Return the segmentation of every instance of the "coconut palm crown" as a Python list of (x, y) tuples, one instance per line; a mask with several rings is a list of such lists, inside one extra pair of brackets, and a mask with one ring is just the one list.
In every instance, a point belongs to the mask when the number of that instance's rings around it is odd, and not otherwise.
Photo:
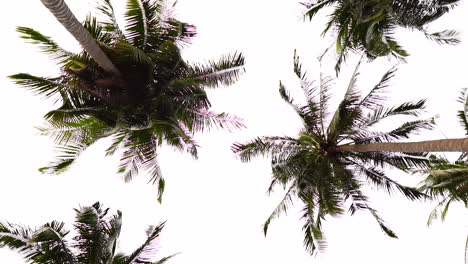
[(399, 126), (389, 131), (383, 132), (375, 130), (380, 121), (397, 116), (420, 116), (425, 106), (425, 100), (414, 102), (406, 102), (394, 107), (389, 107), (382, 105), (384, 101), (383, 93), (389, 81), (394, 75), (395, 69), (389, 70), (367, 95), (362, 96), (356, 86), (358, 71), (358, 67), (353, 74), (343, 99), (330, 119), (328, 102), (330, 98), (331, 78), (321, 77), (317, 88), (302, 69), (297, 55), (294, 55), (294, 72), (300, 80), (302, 89), (306, 98), (306, 104), (302, 105), (296, 103), (281, 82), (279, 91), (281, 96), (295, 111), (300, 117), (304, 126), (297, 137), (279, 136), (269, 136), (259, 137), (247, 143), (235, 143), (231, 149), (239, 155), (242, 161), (247, 162), (257, 155), (271, 155), (272, 179), (269, 192), (273, 191), (275, 186), (280, 185), (287, 189), (285, 196), (264, 224), (264, 233), (266, 234), (271, 221), (287, 210), (295, 198), (303, 203), (303, 218), (304, 243), (306, 250), (313, 254), (318, 249), (325, 249), (326, 243), (322, 229), (322, 222), (328, 215), (336, 217), (343, 214), (347, 208), (352, 215), (358, 210), (367, 210), (377, 221), (383, 231), (392, 238), (398, 236), (387, 226), (377, 212), (369, 203), (368, 198), (363, 191), (363, 184), (368, 184), (385, 190), (390, 194), (397, 190), (410, 200), (416, 200), (426, 196), (414, 188), (404, 186), (387, 176), (386, 168), (395, 168), (406, 171), (413, 167), (426, 168), (429, 163), (425, 153), (383, 152), (374, 151), (366, 152), (342, 151), (339, 147), (384, 142), (392, 142), (406, 138), (424, 129), (433, 128), (433, 119), (420, 119), (404, 122)]
[(414, 0), (314, 0), (304, 3), (307, 9), (305, 16), (311, 20), (319, 10), (328, 6), (333, 6), (333, 10), (323, 32), (324, 35), (332, 29), (336, 35), (336, 49), (339, 55), (335, 70), (339, 72), (341, 63), (345, 60), (349, 51), (358, 52), (364, 52), (370, 60), (378, 57), (390, 55), (403, 60), (409, 54), (406, 50), (402, 48), (393, 36), (395, 31), (399, 27), (414, 29), (420, 31), (429, 39), (433, 40), (440, 44), (455, 44), (459, 42), (456, 31), (450, 30), (444, 30), (439, 32), (429, 33), (427, 30), (427, 24), (439, 18), (448, 12), (458, 4), (459, 0), (430, 0), (426, 1)]
[(7, 247), (20, 253), (28, 263), (49, 264), (81, 264), (90, 263), (127, 264), (141, 263), (150, 264), (163, 264), (175, 255), (160, 258), (156, 258), (158, 239), (165, 223), (161, 223), (156, 226), (150, 226), (147, 231), (147, 239), (142, 245), (129, 255), (118, 253), (118, 243), (122, 222), (122, 215), (120, 211), (111, 216), (107, 215), (109, 208), (103, 208), (101, 203), (96, 203), (91, 206), (82, 207), (76, 210), (76, 219), (74, 225), (76, 234), (71, 241), (67, 239), (69, 232), (63, 222), (53, 221), (45, 224), (35, 229), (5, 222), (0, 223), (0, 248)]
[(240, 118), (224, 113), (214, 113), (210, 111), (210, 104), (205, 89), (218, 87), (234, 83), (243, 71), (244, 57), (239, 53), (234, 53), (204, 64), (187, 62), (182, 59), (180, 47), (189, 43), (196, 33), (195, 27), (172, 18), (163, 1), (139, 0), (127, 0), (126, 25), (124, 30), (120, 29), (110, 0), (102, 0), (98, 8), (105, 22), (98, 22), (96, 18), (88, 16), (83, 26), (97, 42), (100, 47), (118, 69), (119, 75), (102, 69), (85, 51), (77, 54), (64, 50), (50, 38), (30, 28), (18, 27), (18, 31), (24, 39), (39, 45), (42, 50), (57, 60), (62, 73), (57, 77), (40, 77), (25, 73), (9, 76), (18, 84), (48, 98), (53, 97), (62, 105), (44, 115), (48, 123), (40, 129), (43, 134), (52, 136), (61, 150), (59, 160), (40, 170), (49, 173), (57, 173), (63, 171), (71, 165), (81, 152), (99, 139), (112, 136), (112, 143), (105, 153), (111, 155), (120, 148), (123, 152), (118, 171), (123, 174), (126, 180), (130, 180), (141, 170), (149, 170), (152, 182), (158, 184), (159, 202), (165, 185), (157, 162), (157, 150), (164, 142), (180, 150), (186, 150), (197, 158), (197, 144), (193, 139), (193, 133), (215, 127), (230, 129), (240, 128), (244, 126)]

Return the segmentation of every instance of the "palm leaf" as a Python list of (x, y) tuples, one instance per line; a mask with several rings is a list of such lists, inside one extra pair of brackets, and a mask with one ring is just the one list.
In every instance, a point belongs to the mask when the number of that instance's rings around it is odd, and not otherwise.
[(149, 31), (155, 29), (160, 22), (160, 18), (163, 6), (161, 1), (139, 0), (127, 0), (127, 11), (125, 14), (125, 18), (127, 23), (126, 27), (127, 37), (129, 42), (134, 46), (144, 50), (147, 48), (148, 43)]
[(71, 57), (76, 55), (72, 53), (63, 49), (55, 42), (49, 37), (42, 34), (35, 30), (31, 28), (25, 27), (17, 27), (16, 31), (22, 35), (20, 37), (24, 39), (29, 40), (29, 42), (33, 44), (40, 45), (40, 49), (44, 52), (52, 55), (52, 58), (58, 60), (59, 64), (63, 64)]
[(128, 257), (126, 264), (139, 263), (152, 263), (156, 249), (157, 244), (157, 240), (163, 228), (164, 228), (165, 222), (163, 222), (158, 225), (154, 227), (150, 227), (147, 232), (148, 236), (147, 240), (136, 250)]
[(210, 87), (215, 88), (221, 85), (230, 85), (237, 81), (240, 75), (245, 71), (243, 65), (244, 67), (245, 61), (244, 56), (240, 53), (236, 53), (223, 56), (216, 61), (213, 60), (209, 61), (207, 65), (197, 64), (190, 66), (189, 71), (192, 77), (204, 87)]
[(73, 239), (77, 241), (76, 246), (80, 251), (77, 258), (80, 263), (100, 263), (106, 253), (106, 249), (107, 239), (105, 234), (107, 225), (105, 218), (109, 209), (103, 209), (101, 203), (96, 203), (91, 206), (83, 207), (77, 210), (75, 208), (76, 214), (76, 220), (74, 226), (77, 231), (77, 236)]
[(264, 235), (266, 236), (270, 222), (274, 219), (280, 216), (281, 214), (282, 213), (287, 211), (289, 205), (292, 204), (292, 196), (295, 195), (295, 187), (293, 184), (288, 190), (283, 198), (271, 214), (264, 223), (263, 228)]
[(117, 39), (124, 40), (126, 39), (123, 33), (119, 27), (118, 24), (114, 11), (113, 7), (110, 1), (111, 0), (103, 0), (97, 5), (97, 9), (106, 17), (106, 22), (101, 22), (104, 26), (103, 28), (105, 32), (109, 33), (113, 35), (112, 39)]
[(22, 73), (8, 76), (8, 77), (14, 80), (16, 84), (20, 85), (27, 88), (32, 91), (36, 95), (41, 95), (46, 98), (50, 98), (59, 95), (65, 88), (66, 90), (66, 85), (62, 84), (59, 78), (52, 78), (40, 77), (32, 75), (25, 73)]
[(319, 10), (329, 5), (330, 5), (337, 1), (335, 0), (323, 0), (319, 1), (317, 2), (319, 3), (313, 4), (301, 3), (308, 8), (308, 11), (306, 11), (305, 16), (306, 17), (307, 17), (311, 20)]
[(431, 33), (424, 31), (423, 32), (427, 38), (439, 44), (444, 44), (455, 45), (459, 43), (460, 43), (460, 39), (458, 37), (459, 33), (457, 31), (451, 30), (443, 30), (443, 31)]

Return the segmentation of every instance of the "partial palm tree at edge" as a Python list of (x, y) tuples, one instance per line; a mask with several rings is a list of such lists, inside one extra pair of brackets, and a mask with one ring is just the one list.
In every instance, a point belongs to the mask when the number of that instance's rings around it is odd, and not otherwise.
[(333, 11), (328, 17), (329, 19), (322, 34), (323, 36), (333, 29), (336, 37), (336, 50), (339, 56), (335, 67), (337, 74), (350, 51), (364, 53), (371, 60), (379, 57), (391, 55), (403, 61), (409, 55), (407, 51), (403, 49), (394, 37), (395, 32), (398, 27), (413, 29), (420, 31), (429, 39), (441, 44), (459, 44), (458, 33), (453, 30), (444, 30), (439, 32), (429, 33), (426, 25), (436, 20), (448, 12), (458, 4), (459, 0), (431, 0), (425, 1), (387, 0), (312, 0), (302, 4), (308, 8), (304, 16), (311, 20), (320, 10), (329, 6), (333, 6)]
[(34, 229), (10, 223), (0, 222), (0, 248), (7, 247), (21, 254), (28, 263), (67, 264), (92, 263), (121, 264), (149, 263), (156, 264), (162, 264), (176, 255), (172, 255), (158, 259), (154, 256), (157, 250), (158, 239), (164, 226), (164, 222), (148, 228), (146, 241), (129, 255), (118, 253), (118, 243), (122, 222), (122, 215), (120, 211), (111, 216), (107, 215), (109, 208), (103, 208), (102, 204), (96, 203), (91, 206), (82, 207), (76, 210), (76, 219), (74, 225), (77, 234), (71, 241), (67, 239), (70, 231), (66, 230), (64, 222), (53, 221), (45, 224), (38, 228)]
[[(439, 217), (444, 222), (450, 206), (454, 202), (462, 202), (467, 209), (468, 207), (468, 165), (467, 152), (463, 152), (455, 162), (450, 162), (445, 158), (435, 156), (431, 156), (431, 163), (429, 169), (421, 171), (429, 175), (420, 183), (419, 189), (427, 194), (432, 198), (438, 202), (437, 206), (433, 209), (428, 218), (427, 224), (430, 226), (434, 219)], [(468, 135), (468, 89), (464, 88), (457, 101), (462, 104), (463, 108), (458, 111), (458, 118), (460, 123), (465, 130), (465, 135)], [(468, 235), (465, 244), (465, 263), (468, 263)]]

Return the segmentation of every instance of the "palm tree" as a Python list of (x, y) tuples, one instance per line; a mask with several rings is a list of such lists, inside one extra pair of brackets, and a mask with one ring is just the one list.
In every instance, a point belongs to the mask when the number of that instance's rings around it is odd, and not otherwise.
[(450, 30), (445, 30), (433, 33), (428, 33), (426, 25), (442, 16), (458, 4), (459, 0), (430, 0), (426, 1), (414, 0), (312, 0), (304, 4), (307, 9), (305, 16), (311, 20), (316, 14), (320, 10), (325, 7), (333, 5), (334, 9), (324, 30), (323, 35), (332, 30), (336, 33), (336, 49), (339, 56), (336, 66), (337, 73), (339, 72), (341, 63), (345, 61), (346, 57), (350, 51), (359, 52), (364, 52), (370, 60), (383, 56), (391, 55), (399, 59), (403, 60), (408, 54), (398, 43), (393, 37), (395, 29), (399, 27), (414, 29), (423, 32), (427, 38), (431, 39), (440, 44), (455, 44), (459, 42), (456, 31)]
[(387, 227), (376, 211), (368, 204), (368, 197), (363, 194), (362, 187), (365, 182), (392, 193), (395, 189), (413, 201), (427, 196), (415, 188), (404, 186), (386, 176), (385, 168), (394, 168), (407, 172), (412, 168), (427, 168), (429, 161), (425, 153), (434, 149), (440, 149), (437, 144), (424, 142), (414, 143), (398, 143), (396, 148), (394, 141), (404, 139), (424, 129), (433, 128), (433, 119), (419, 119), (405, 122), (394, 129), (385, 132), (377, 131), (376, 126), (380, 121), (402, 116), (420, 116), (425, 106), (425, 100), (414, 102), (406, 102), (394, 107), (383, 106), (384, 99), (382, 93), (388, 85), (388, 81), (394, 76), (395, 68), (388, 71), (366, 96), (362, 97), (356, 86), (358, 66), (353, 74), (343, 99), (330, 119), (328, 113), (328, 102), (330, 98), (330, 78), (320, 77), (319, 87), (314, 87), (302, 70), (299, 58), (294, 55), (294, 70), (301, 83), (306, 99), (306, 105), (298, 105), (288, 93), (281, 81), (279, 91), (282, 98), (292, 107), (302, 120), (304, 128), (300, 131), (298, 137), (278, 136), (266, 136), (257, 138), (246, 143), (235, 143), (231, 149), (239, 155), (242, 161), (247, 162), (257, 155), (271, 155), (273, 177), (268, 191), (271, 192), (276, 185), (281, 185), (288, 190), (283, 199), (266, 221), (263, 228), (266, 235), (270, 221), (286, 210), (296, 196), (304, 204), (303, 213), (305, 239), (304, 244), (307, 250), (312, 253), (318, 248), (324, 248), (325, 242), (321, 227), (326, 215), (339, 216), (345, 212), (345, 205), (349, 205), (348, 211), (352, 214), (361, 209), (368, 210), (374, 217), (384, 232), (391, 237), (396, 237), (395, 233)]
[[(420, 183), (420, 190), (425, 192), (434, 199), (439, 201), (437, 205), (433, 210), (429, 216), (427, 224), (430, 225), (432, 221), (440, 216), (441, 220), (444, 221), (449, 208), (452, 202), (462, 202), (468, 209), (468, 165), (467, 152), (463, 152), (458, 159), (454, 163), (450, 163), (447, 159), (435, 156), (431, 156), (431, 162), (429, 170), (422, 171), (428, 174), (426, 178)], [(465, 134), (468, 135), (468, 96), (467, 89), (463, 89), (458, 101), (463, 105), (463, 109), (458, 111), (458, 116), (460, 123), (465, 130)], [(465, 245), (465, 263), (468, 263), (468, 236)]]
[(212, 60), (206, 64), (188, 63), (181, 58), (180, 46), (189, 43), (191, 38), (195, 36), (195, 27), (170, 17), (162, 1), (138, 0), (128, 0), (127, 5), (125, 34), (119, 27), (110, 0), (103, 0), (98, 9), (107, 20), (99, 23), (95, 18), (88, 16), (83, 26), (121, 73), (117, 76), (109, 72), (95, 62), (86, 51), (76, 54), (64, 50), (50, 38), (30, 28), (22, 27), (17, 28), (23, 38), (35, 44), (39, 44), (43, 51), (57, 59), (62, 71), (60, 76), (52, 78), (40, 77), (25, 73), (9, 76), (18, 84), (31, 89), (34, 93), (53, 98), (62, 103), (60, 107), (45, 114), (48, 123), (41, 130), (43, 134), (54, 137), (62, 152), (57, 161), (39, 170), (50, 173), (58, 173), (69, 167), (83, 150), (101, 138), (112, 136), (113, 141), (106, 154), (111, 155), (120, 148), (124, 151), (118, 171), (124, 175), (125, 180), (130, 180), (141, 170), (150, 170), (151, 181), (158, 184), (159, 202), (165, 185), (158, 165), (156, 151), (164, 142), (180, 150), (186, 150), (197, 158), (197, 144), (193, 139), (193, 132), (202, 131), (214, 126), (222, 128), (233, 129), (245, 127), (240, 119), (225, 113), (214, 113), (209, 110), (210, 104), (205, 89), (218, 87), (234, 83), (243, 71), (244, 57), (239, 53), (227, 55), (216, 61)]
[(8, 247), (22, 254), (28, 263), (67, 264), (101, 263), (116, 264), (126, 264), (145, 263), (162, 264), (174, 256), (174, 255), (155, 260), (154, 254), (156, 250), (157, 241), (165, 223), (149, 227), (147, 231), (148, 236), (145, 242), (131, 254), (127, 255), (117, 252), (118, 242), (122, 221), (122, 215), (119, 210), (114, 216), (107, 216), (108, 209), (103, 208), (100, 203), (96, 203), (91, 206), (83, 207), (76, 209), (76, 218), (74, 226), (76, 236), (72, 238), (73, 243), (66, 239), (69, 231), (65, 229), (63, 222), (53, 221), (45, 224), (38, 228), (34, 229), (9, 223), (0, 223), (0, 247)]

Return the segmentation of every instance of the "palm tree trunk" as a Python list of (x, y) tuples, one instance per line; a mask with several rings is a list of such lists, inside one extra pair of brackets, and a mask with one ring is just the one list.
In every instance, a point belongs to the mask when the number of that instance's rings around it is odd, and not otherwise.
[(365, 144), (343, 145), (335, 147), (334, 151), (364, 152), (380, 151), (395, 152), (407, 152), (411, 153), (420, 152), (468, 152), (468, 138), (460, 138), (456, 139), (446, 139), (426, 141), (415, 142), (397, 143), (375, 143)]
[(107, 56), (99, 47), (96, 42), (89, 33), (76, 18), (63, 0), (40, 0), (67, 30), (80, 44), (84, 49), (97, 63), (101, 67), (107, 72), (111, 73), (115, 75), (120, 75), (119, 71), (113, 64)]

